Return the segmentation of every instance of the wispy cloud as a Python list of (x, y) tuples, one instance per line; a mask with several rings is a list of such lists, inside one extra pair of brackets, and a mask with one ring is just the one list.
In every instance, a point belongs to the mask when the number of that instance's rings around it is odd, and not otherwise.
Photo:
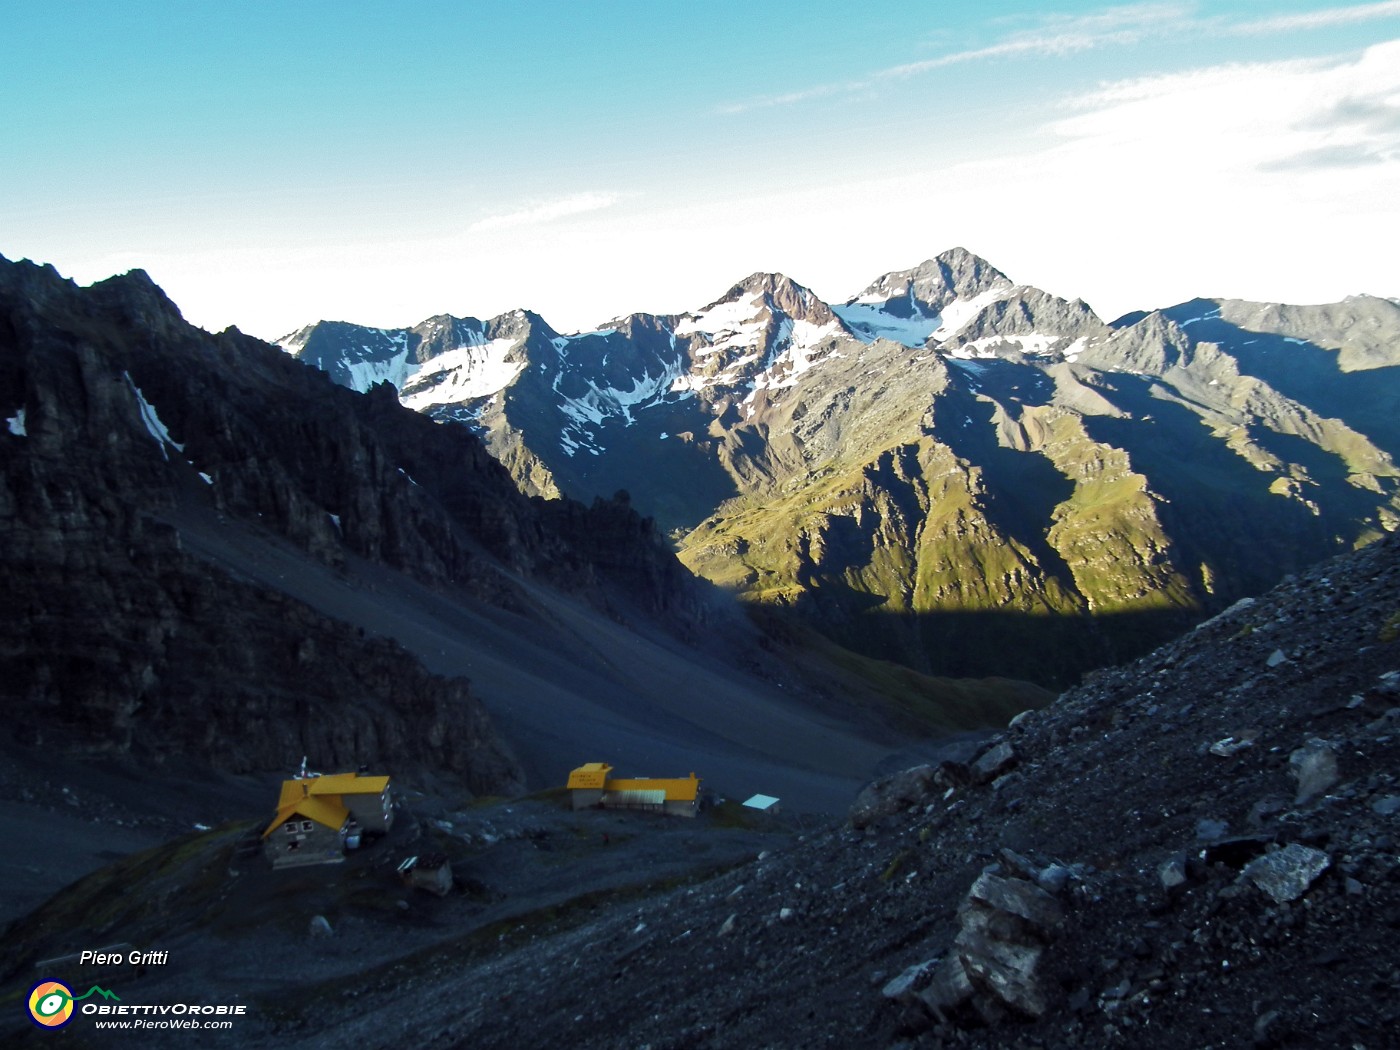
[[(1347, 168), (1400, 161), (1400, 76), (1392, 74), (1388, 82), (1367, 85), (1351, 84), (1344, 87), (1345, 94), (1294, 124), (1292, 130), (1305, 138), (1308, 144), (1259, 165), (1262, 171), (1327, 168)], [(1389, 49), (1391, 62), (1400, 59), (1400, 46), (1392, 45)]]
[(1381, 2), (1277, 16), (1240, 23), (1229, 27), (1230, 32), (1242, 35), (1259, 35), (1344, 25), (1387, 18), (1400, 17), (1400, 0), (1386, 0)]
[(1111, 8), (1089, 15), (1076, 16), (1050, 15), (1036, 28), (1014, 32), (1000, 42), (980, 48), (964, 50), (933, 58), (887, 68), (872, 74), (872, 79), (904, 78), (935, 69), (987, 59), (1028, 55), (1059, 57), (1098, 48), (1132, 45), (1149, 36), (1181, 25), (1191, 17), (1192, 8), (1184, 5), (1150, 3)]
[(724, 104), (717, 107), (717, 112), (727, 115), (740, 114), (751, 111), (789, 105), (829, 96), (853, 94), (869, 86), (869, 81), (851, 81), (842, 83), (831, 83), (771, 96), (759, 96), (739, 102)]
[(912, 78), (938, 69), (989, 60), (1028, 57), (1062, 57), (1092, 50), (1134, 46), (1144, 41), (1201, 32), (1246, 36), (1268, 35), (1400, 17), (1400, 0), (1378, 2), (1237, 22), (1220, 17), (1200, 18), (1195, 4), (1169, 3), (1145, 3), (1112, 7), (1086, 15), (1047, 15), (1035, 27), (1014, 31), (995, 43), (875, 70), (862, 77), (749, 99), (719, 107), (719, 112), (733, 115), (755, 110), (790, 105), (827, 97), (852, 95), (871, 90), (882, 83)]
[(478, 232), (544, 224), (566, 217), (609, 208), (618, 202), (622, 197), (616, 193), (583, 192), (533, 205), (516, 211), (489, 216), (472, 224), (468, 230)]
[(1258, 170), (1269, 173), (1325, 169), (1352, 168), (1386, 163), (1390, 158), (1375, 147), (1361, 143), (1348, 143), (1303, 150), (1290, 155), (1262, 162)]
[(1132, 45), (1152, 34), (1189, 20), (1193, 9), (1182, 4), (1146, 3), (1109, 8), (1089, 15), (1050, 15), (1033, 28), (1011, 33), (998, 42), (979, 48), (959, 50), (935, 57), (876, 70), (860, 78), (823, 84), (775, 95), (758, 97), (720, 107), (720, 113), (735, 114), (805, 102), (817, 98), (859, 94), (885, 82), (911, 78), (938, 69), (991, 59), (1030, 56), (1059, 57), (1097, 48)]

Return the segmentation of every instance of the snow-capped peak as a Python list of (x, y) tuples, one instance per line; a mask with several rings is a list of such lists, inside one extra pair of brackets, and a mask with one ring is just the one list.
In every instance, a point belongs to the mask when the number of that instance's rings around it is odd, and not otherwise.
[(1001, 272), (981, 258), (961, 248), (953, 248), (913, 268), (884, 274), (842, 306), (833, 309), (858, 338), (868, 342), (881, 337), (915, 348), (924, 346), (930, 339), (941, 341), (949, 338), (987, 306), (1015, 294), (1016, 286)]
[(955, 297), (937, 311), (910, 296), (902, 298), (905, 309), (890, 310), (890, 302), (875, 300), (862, 302), (858, 299), (832, 309), (861, 341), (869, 342), (883, 338), (914, 348), (924, 347), (929, 341), (940, 342), (949, 339), (990, 305), (1008, 298), (1016, 292), (1009, 283), (1005, 286), (998, 286), (966, 298)]

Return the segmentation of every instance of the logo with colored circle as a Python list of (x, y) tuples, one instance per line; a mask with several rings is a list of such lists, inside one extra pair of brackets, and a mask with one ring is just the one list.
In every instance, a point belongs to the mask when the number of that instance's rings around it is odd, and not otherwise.
[(28, 1007), (31, 1018), (38, 1026), (49, 1028), (58, 1028), (67, 1024), (71, 1019), (74, 1012), (74, 998), (69, 988), (60, 982), (46, 979), (33, 986), (28, 999)]

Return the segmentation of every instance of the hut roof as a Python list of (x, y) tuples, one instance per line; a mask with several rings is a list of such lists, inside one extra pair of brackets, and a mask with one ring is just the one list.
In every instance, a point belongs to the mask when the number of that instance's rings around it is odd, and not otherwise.
[(741, 804), (745, 807), (759, 810), (768, 810), (778, 805), (780, 800), (775, 797), (757, 793)]
[(381, 795), (391, 782), (389, 776), (360, 776), (354, 772), (285, 780), (281, 786), (277, 816), (263, 834), (263, 838), (296, 813), (338, 830), (350, 814), (341, 796), (366, 794)]
[(338, 831), (349, 818), (349, 810), (336, 798), (315, 797), (308, 795), (280, 807), (276, 816), (263, 833), (263, 839), (294, 816), (303, 816)]
[(649, 778), (609, 779), (606, 783), (606, 790), (610, 793), (633, 791), (662, 791), (666, 801), (695, 801), (698, 795), (700, 779), (693, 773), (687, 778)]
[(601, 789), (605, 787), (608, 775), (613, 768), (605, 763), (594, 762), (585, 764), (573, 770), (570, 774), (567, 784), (567, 789)]

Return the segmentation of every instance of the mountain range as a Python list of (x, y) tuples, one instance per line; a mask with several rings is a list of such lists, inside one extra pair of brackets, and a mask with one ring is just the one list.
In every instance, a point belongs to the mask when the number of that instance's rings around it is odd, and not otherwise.
[(1394, 530), (1400, 519), (1400, 303), (1365, 295), (1318, 307), (1202, 299), (1104, 322), (1089, 307), (1013, 281), (985, 260), (957, 247), (911, 269), (887, 273), (842, 304), (829, 304), (785, 275), (755, 273), (697, 311), (678, 315), (631, 314), (584, 333), (560, 334), (538, 315), (521, 309), (486, 321), (442, 315), (397, 331), (320, 321), (279, 340), (285, 350), (355, 390), (392, 383), (402, 403), (438, 420), (467, 423), (528, 494), (587, 498), (622, 492), (671, 534), (687, 567), (752, 602), (762, 615), (811, 627), (860, 652), (942, 675), (1009, 674), (1059, 687), (1090, 667), (1131, 655), (1299, 568)]
[(654, 526), (619, 497), (583, 503), (526, 496), (467, 427), (438, 424), (402, 406), (387, 386), (356, 394), (236, 328), (214, 335), (186, 324), (173, 302), (140, 270), (81, 289), (48, 267), (0, 260), (0, 550), (10, 614), (0, 619), (0, 695), (10, 726), (0, 753), (42, 751), (49, 762), (109, 761), (145, 780), (174, 767), (239, 774), (295, 769), (306, 754), (321, 767), (381, 766), (394, 772), (453, 778), (470, 792), (500, 794), (555, 783), (592, 754), (662, 772), (701, 768), (735, 792), (768, 787), (829, 811), (930, 725), (982, 726), (1049, 699), (1043, 690), (1015, 683), (878, 682), (879, 666), (839, 653), (843, 670), (797, 638), (765, 637), (722, 596), (687, 572)]

